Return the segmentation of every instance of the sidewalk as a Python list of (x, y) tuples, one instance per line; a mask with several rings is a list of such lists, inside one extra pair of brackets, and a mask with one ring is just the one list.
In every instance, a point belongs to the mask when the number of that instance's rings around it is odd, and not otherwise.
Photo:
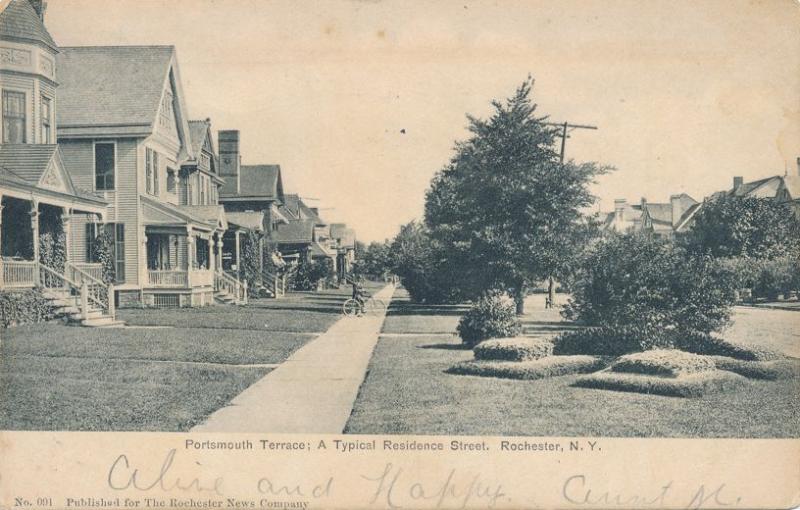
[[(321, 335), (298, 350), (277, 368), (241, 393), (226, 406), (211, 414), (205, 422), (193, 428), (190, 432), (216, 432), (341, 433), (345, 427), (383, 323), (385, 314), (351, 318), (342, 318)], [(395, 288), (390, 285), (376, 293), (375, 297), (384, 301), (388, 306)]]

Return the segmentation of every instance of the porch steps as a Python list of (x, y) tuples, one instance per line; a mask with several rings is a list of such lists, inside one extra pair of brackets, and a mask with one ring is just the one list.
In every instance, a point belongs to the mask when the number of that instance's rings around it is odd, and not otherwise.
[(90, 306), (90, 308), (86, 315), (82, 314), (80, 308), (80, 297), (75, 295), (68, 289), (58, 289), (48, 288), (43, 291), (44, 296), (48, 299), (55, 309), (56, 316), (66, 318), (67, 322), (72, 325), (79, 325), (89, 327), (118, 327), (126, 325), (123, 321), (116, 320), (112, 317), (104, 314), (101, 310)]
[(214, 299), (218, 302), (224, 304), (236, 304), (236, 300), (234, 296), (226, 292), (218, 290), (214, 292)]

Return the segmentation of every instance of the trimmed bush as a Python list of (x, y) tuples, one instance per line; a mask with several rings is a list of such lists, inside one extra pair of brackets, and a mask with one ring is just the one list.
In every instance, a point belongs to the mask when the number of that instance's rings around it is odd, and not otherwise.
[(554, 348), (553, 353), (557, 355), (600, 355), (617, 356), (642, 350), (642, 339), (647, 335), (631, 327), (627, 328), (592, 327), (563, 333), (554, 338)]
[(679, 246), (642, 234), (612, 235), (597, 244), (579, 266), (576, 279), (572, 286), (572, 299), (561, 312), (566, 318), (586, 325), (610, 328), (615, 332), (621, 332), (621, 328), (632, 328), (639, 336), (640, 350), (675, 347), (674, 342), (687, 332), (711, 333), (729, 323), (731, 306), (735, 298), (735, 282), (730, 273), (709, 256), (690, 254)]
[(531, 380), (564, 375), (589, 373), (607, 367), (608, 361), (602, 357), (586, 356), (550, 356), (544, 358), (519, 362), (513, 361), (473, 360), (459, 363), (446, 370), (447, 374), (468, 375), (525, 380)]
[(788, 360), (766, 361), (745, 361), (722, 356), (710, 356), (718, 369), (732, 372), (751, 379), (769, 380), (784, 379), (799, 375), (800, 367), (796, 361)]
[(48, 300), (43, 295), (41, 289), (35, 289), (20, 291), (0, 291), (0, 326), (7, 328), (11, 326), (43, 322), (55, 318), (55, 310)]
[(711, 392), (730, 390), (738, 387), (746, 382), (746, 378), (732, 372), (717, 370), (686, 374), (673, 378), (637, 374), (613, 372), (608, 369), (579, 378), (573, 385), (579, 387), (678, 397), (699, 397)]
[(487, 340), (480, 343), (473, 348), (475, 360), (518, 361), (523, 361), (539, 359), (549, 356), (553, 353), (553, 345), (552, 341), (536, 338), (517, 337), (519, 338), (508, 338)]
[(785, 355), (781, 353), (762, 346), (756, 345), (732, 343), (721, 338), (710, 335), (700, 334), (690, 334), (683, 337), (676, 343), (679, 348), (686, 351), (697, 354), (717, 356), (723, 356), (748, 361), (765, 361), (785, 359)]
[(486, 339), (495, 338), (511, 337), (519, 335), (522, 329), (521, 324), (516, 315), (516, 306), (514, 300), (506, 294), (498, 291), (490, 291), (478, 300), (476, 304), (461, 318), (456, 329), (464, 344), (471, 347)]
[(715, 364), (713, 360), (707, 357), (672, 349), (667, 350), (652, 350), (644, 352), (625, 355), (621, 357), (612, 365), (611, 370), (615, 372), (632, 373), (671, 377), (678, 377), (679, 375), (703, 372), (715, 369)]

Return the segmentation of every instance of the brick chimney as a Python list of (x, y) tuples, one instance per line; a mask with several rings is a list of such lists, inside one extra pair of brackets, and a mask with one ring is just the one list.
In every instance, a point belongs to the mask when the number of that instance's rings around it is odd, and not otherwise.
[(238, 195), (241, 191), (240, 186), (240, 178), (241, 158), (239, 145), (240, 137), (240, 132), (237, 130), (223, 130), (218, 132), (218, 141), (220, 164), (220, 177), (226, 181), (224, 189), (229, 192), (234, 192)]
[(733, 186), (732, 190), (735, 192), (743, 183), (743, 177), (741, 176), (735, 176), (733, 179)]
[(47, 6), (47, 0), (28, 0), (34, 9), (41, 20), (44, 21), (44, 17)]

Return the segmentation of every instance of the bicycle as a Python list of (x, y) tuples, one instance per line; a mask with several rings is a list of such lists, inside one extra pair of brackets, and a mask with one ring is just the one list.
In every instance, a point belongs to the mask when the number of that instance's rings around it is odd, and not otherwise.
[(381, 300), (371, 296), (362, 303), (352, 298), (347, 299), (343, 304), (343, 312), (345, 316), (350, 317), (367, 314), (381, 314), (387, 312), (386, 304)]

